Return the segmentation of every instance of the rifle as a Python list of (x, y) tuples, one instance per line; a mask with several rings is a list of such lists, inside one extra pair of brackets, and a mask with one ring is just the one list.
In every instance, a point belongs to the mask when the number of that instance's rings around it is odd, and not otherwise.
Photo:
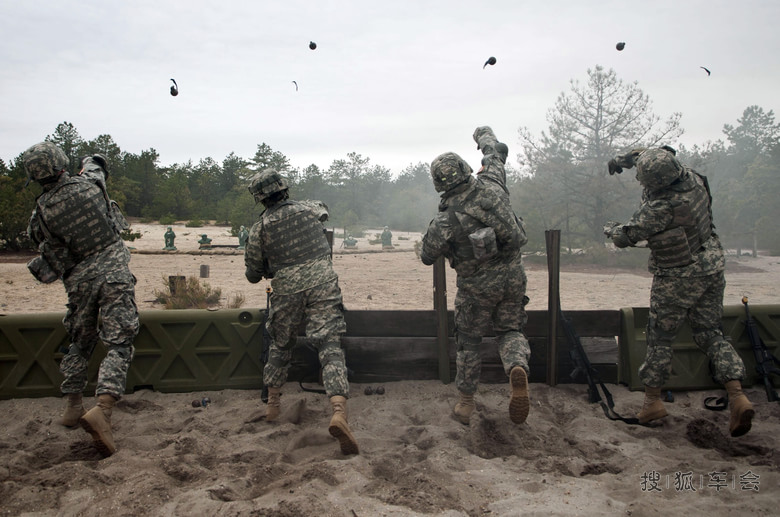
[[(266, 306), (265, 317), (263, 323), (263, 337), (261, 353), (260, 357), (261, 361), (264, 366), (268, 362), (269, 358), (271, 339), (270, 333), (268, 332), (267, 325), (270, 313), (270, 297), (273, 289), (269, 286), (266, 289)], [(268, 388), (264, 383), (261, 392), (261, 399), (263, 403), (267, 403), (268, 399)]]
[(780, 375), (780, 362), (767, 348), (759, 334), (757, 325), (750, 313), (748, 303), (748, 297), (744, 296), (742, 299), (745, 309), (746, 320), (745, 323), (747, 334), (751, 344), (756, 363), (756, 371), (762, 378), (767, 396), (769, 402), (776, 401), (780, 401), (780, 397), (775, 390), (770, 377), (772, 374), (776, 375)]
[[(570, 352), (570, 356), (575, 364), (575, 368), (570, 375), (572, 379), (576, 379), (581, 373), (584, 373), (588, 384), (588, 395), (589, 403), (599, 402), (605, 414), (610, 420), (618, 420), (631, 425), (639, 424), (638, 418), (630, 417), (622, 417), (614, 411), (614, 403), (613, 398), (606, 386), (600, 378), (598, 371), (594, 368), (590, 362), (578, 336), (570, 320), (567, 319), (563, 313), (559, 301), (558, 306), (558, 312), (560, 321), (571, 347)], [(598, 390), (600, 385), (606, 402), (602, 398)]]

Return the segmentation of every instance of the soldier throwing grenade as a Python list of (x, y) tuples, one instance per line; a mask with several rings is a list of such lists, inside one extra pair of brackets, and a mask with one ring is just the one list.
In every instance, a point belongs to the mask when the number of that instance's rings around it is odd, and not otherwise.
[(264, 278), (270, 278), (272, 290), (268, 320), (266, 326), (271, 338), (268, 361), (263, 369), (263, 382), (268, 388), (266, 421), (274, 421), (279, 417), (281, 388), (286, 381), (298, 328), (305, 317), (306, 323), (306, 335), (318, 352), (324, 387), (334, 409), (328, 432), (338, 440), (343, 454), (358, 454), (358, 445), (348, 425), (346, 407), (349, 389), (344, 353), (339, 338), (346, 332), (341, 291), (338, 285), (338, 277), (332, 267), (330, 249), (322, 224), (328, 217), (327, 207), (319, 201), (293, 201), (288, 199), (288, 184), (276, 170), (266, 169), (250, 178), (249, 192), (266, 207), (258, 222), (251, 226), (245, 252), (246, 278), (253, 284)]
[(636, 178), (644, 188), (641, 206), (626, 224), (608, 222), (603, 231), (617, 247), (635, 246), (645, 240), (651, 251), (648, 268), (653, 274), (647, 332), (647, 355), (637, 374), (645, 387), (645, 401), (638, 415), (641, 424), (668, 416), (661, 398), (662, 387), (669, 378), (672, 358), (672, 344), (684, 320), (689, 320), (695, 343), (710, 358), (716, 382), (724, 384), (728, 394), (730, 413), (729, 433), (735, 438), (750, 431), (754, 408), (742, 391), (741, 382), (745, 374), (744, 363), (722, 332), (721, 325), (725, 284), (725, 260), (723, 250), (712, 221), (711, 198), (706, 178), (679, 163), (670, 147), (639, 149), (610, 160), (608, 167), (610, 174), (619, 173), (625, 168), (637, 167)]
[[(49, 142), (43, 142), (28, 148), (22, 157), (28, 179), (39, 183), (43, 189), (31, 218), (27, 233), (42, 253), (28, 263), (28, 268), (38, 280), (47, 283), (62, 279), (68, 295), (68, 309), (63, 322), (71, 343), (59, 366), (64, 378), (60, 389), (68, 400), (61, 424), (71, 427), (79, 424), (91, 434), (98, 450), (106, 457), (116, 452), (110, 421), (113, 406), (124, 394), (127, 374), (133, 355), (133, 341), (139, 330), (139, 319), (134, 297), (135, 279), (129, 268), (130, 254), (120, 236), (124, 222), (105, 192), (106, 170), (100, 165), (101, 177), (90, 175), (71, 177), (66, 171), (69, 160), (60, 148)], [(82, 403), (82, 394), (87, 384), (87, 367), (99, 339), (109, 350), (100, 365), (96, 387), (97, 405), (86, 413)]]
[(483, 153), (482, 167), (475, 178), (469, 165), (457, 154), (449, 152), (436, 157), (431, 164), (431, 173), (435, 189), (441, 196), (437, 215), (431, 222), (423, 239), (420, 257), (424, 264), (431, 265), (441, 256), (446, 257), (457, 275), (457, 293), (455, 301), (456, 385), (460, 397), (453, 410), (454, 418), (468, 426), (475, 407), (474, 396), (478, 387), (481, 368), (480, 346), (484, 335), (491, 325), (497, 338), (500, 357), (510, 381), (509, 417), (514, 424), (524, 424), (529, 412), (528, 382), (530, 346), (522, 330), (527, 320), (525, 307), (529, 300), (526, 296), (526, 278), (520, 250), (527, 240), (522, 221), (512, 210), (506, 185), (504, 166), (508, 150), (505, 144), (498, 142), (491, 128), (484, 126), (476, 129), (473, 137)]

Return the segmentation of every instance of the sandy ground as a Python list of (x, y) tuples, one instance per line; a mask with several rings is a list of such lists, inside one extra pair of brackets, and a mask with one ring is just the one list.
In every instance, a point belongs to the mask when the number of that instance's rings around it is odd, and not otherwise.
[[(780, 486), (780, 404), (767, 402), (764, 390), (746, 389), (758, 412), (751, 433), (735, 440), (728, 436), (728, 414), (704, 410), (703, 398), (722, 392), (679, 392), (667, 407), (670, 415), (656, 426), (631, 426), (606, 419), (598, 404), (588, 404), (585, 385), (531, 385), (531, 411), (527, 422), (516, 427), (507, 417), (507, 385), (481, 385), (470, 427), (450, 419), (456, 388), (436, 381), (405, 381), (385, 384), (385, 395), (364, 395), (364, 385), (352, 384), (349, 405), (350, 423), (361, 449), (359, 456), (343, 456), (326, 430), (331, 411), (325, 396), (304, 392), (292, 381), (283, 388), (283, 416), (280, 422), (251, 421), (263, 407), (257, 389), (175, 394), (141, 391), (125, 396), (116, 407), (112, 421), (119, 452), (103, 460), (84, 431), (58, 425), (63, 403), (57, 398), (0, 400), (0, 515), (172, 516), (209, 515), (236, 516), (338, 516), (633, 515), (777, 515)], [(189, 229), (175, 225), (177, 253), (146, 254), (163, 248), (163, 226), (133, 225), (144, 237), (136, 242), (131, 267), (138, 280), (137, 297), (141, 310), (159, 309), (152, 292), (163, 287), (169, 275), (199, 276), (202, 264), (210, 266), (206, 282), (222, 290), (225, 301), (235, 292), (245, 295), (245, 306), (264, 306), (264, 284), (250, 285), (243, 277), (243, 255), (225, 249), (197, 255), (199, 233), (207, 233), (214, 243), (238, 244), (223, 228)], [(412, 251), (416, 236), (411, 234), (389, 253), (360, 240), (357, 253), (343, 254), (337, 239), (334, 260), (348, 309), (432, 309), (432, 270), (420, 264)], [(581, 268), (560, 273), (563, 309), (591, 309), (647, 306), (651, 276), (645, 273)], [(6, 257), (0, 265), (0, 313), (63, 312), (66, 298), (61, 283), (46, 286), (36, 283), (26, 270), (23, 257)], [(755, 304), (779, 304), (780, 258), (761, 257), (728, 262), (726, 304), (738, 305), (744, 294)], [(547, 309), (547, 274), (545, 265), (528, 265), (530, 309)], [(643, 394), (610, 384), (619, 412), (629, 415), (639, 410)], [(454, 272), (448, 270), (448, 304), (455, 300)], [(192, 408), (192, 399), (211, 398), (206, 408)]]

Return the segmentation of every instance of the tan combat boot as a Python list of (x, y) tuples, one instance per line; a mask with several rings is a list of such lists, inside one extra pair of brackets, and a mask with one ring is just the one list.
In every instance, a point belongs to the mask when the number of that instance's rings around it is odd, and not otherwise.
[(458, 421), (465, 425), (469, 425), (471, 415), (475, 408), (474, 394), (466, 394), (462, 392), (459, 392), (460, 396), (460, 400), (456, 404), (453, 410), (453, 414)]
[(266, 421), (276, 421), (280, 415), (281, 407), (280, 400), (281, 388), (277, 387), (268, 387), (268, 398), (266, 410)]
[(342, 396), (334, 396), (330, 398), (333, 409), (333, 415), (329, 425), (329, 433), (333, 436), (338, 439), (342, 453), (346, 455), (353, 454), (359, 454), (358, 445), (348, 426), (346, 407), (346, 398)]
[(730, 422), (729, 426), (731, 437), (737, 437), (746, 434), (751, 428), (753, 418), (755, 414), (753, 406), (742, 391), (741, 382), (738, 380), (733, 380), (725, 383), (725, 387), (727, 391), (730, 410)]
[(98, 404), (80, 418), (79, 422), (83, 428), (92, 436), (96, 448), (106, 457), (111, 455), (117, 450), (112, 435), (110, 419), (116, 400), (114, 397), (108, 394), (102, 394), (98, 396)]
[(62, 417), (61, 425), (68, 427), (74, 427), (78, 426), (79, 420), (86, 412), (83, 406), (83, 400), (82, 393), (69, 393), (65, 395), (66, 401), (66, 407)]
[(661, 399), (661, 395), (662, 387), (655, 387), (645, 386), (645, 394), (644, 403), (642, 408), (637, 416), (640, 424), (645, 424), (653, 420), (659, 419), (667, 416), (668, 414)]
[(509, 413), (511, 421), (516, 424), (521, 424), (525, 422), (529, 413), (530, 405), (528, 382), (525, 370), (519, 366), (515, 366), (510, 373), (510, 392)]

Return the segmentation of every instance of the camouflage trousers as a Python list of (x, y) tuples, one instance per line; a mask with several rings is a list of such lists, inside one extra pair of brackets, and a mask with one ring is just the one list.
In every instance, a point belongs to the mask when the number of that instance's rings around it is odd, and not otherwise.
[(482, 336), (492, 328), (496, 336), (499, 354), (505, 371), (508, 375), (513, 367), (520, 366), (529, 374), (530, 347), (523, 330), (527, 322), (527, 314), (525, 308), (529, 300), (525, 293), (527, 278), (519, 255), (515, 261), (485, 270), (480, 270), (474, 275), (456, 280), (458, 289), (455, 300), (456, 388), (463, 393), (472, 394), (477, 391), (481, 370), (481, 350)]
[(99, 339), (107, 348), (107, 354), (100, 364), (95, 395), (110, 394), (119, 400), (125, 392), (127, 374), (134, 352), (132, 343), (140, 328), (138, 312), (135, 302), (134, 279), (128, 270), (127, 274), (109, 274), (101, 278), (75, 285), (68, 292), (67, 313), (62, 321), (72, 343), (60, 364), (60, 371), (65, 376), (60, 388), (63, 394), (83, 392), (88, 382), (88, 365)]
[(639, 368), (639, 378), (645, 386), (661, 387), (669, 380), (672, 358), (672, 345), (685, 318), (689, 322), (695, 343), (710, 359), (714, 380), (720, 384), (733, 380), (743, 380), (745, 373), (743, 361), (723, 333), (721, 326), (725, 280), (724, 272), (720, 272), (710, 276), (681, 278), (655, 275), (652, 283), (647, 333), (647, 352), (644, 362)]
[(273, 387), (281, 387), (286, 381), (299, 327), (305, 317), (306, 323), (305, 332), (310, 343), (318, 351), (318, 357), (322, 370), (322, 379), (327, 396), (349, 396), (349, 387), (344, 353), (339, 339), (346, 331), (346, 325), (343, 314), (343, 302), (338, 282), (329, 282), (294, 294), (278, 295), (272, 292), (270, 313), (266, 326), (271, 338), (268, 361), (263, 369), (263, 384)]

